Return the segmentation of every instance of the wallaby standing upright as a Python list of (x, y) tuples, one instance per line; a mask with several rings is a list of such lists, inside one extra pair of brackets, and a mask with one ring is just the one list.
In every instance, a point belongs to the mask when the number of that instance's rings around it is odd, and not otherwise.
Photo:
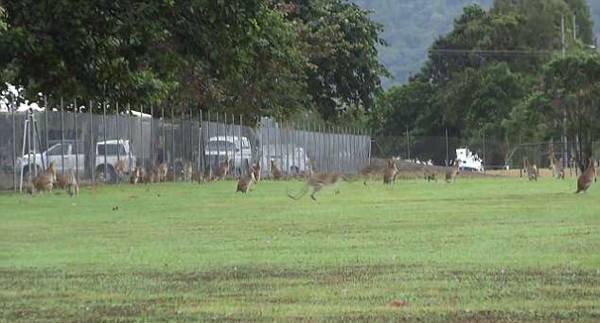
[(386, 170), (385, 168), (383, 179), (383, 183), (386, 184), (390, 185), (394, 183), (395, 182), (398, 171), (398, 169), (396, 163), (393, 159), (389, 159), (391, 160), (388, 160)]
[(282, 178), (282, 173), (277, 164), (275, 160), (271, 160), (271, 174), (273, 178), (273, 179), (278, 180)]
[(460, 172), (460, 169), (459, 162), (455, 160), (453, 166), (446, 170), (445, 179), (447, 183), (454, 183), (456, 178)]
[(255, 165), (252, 167), (252, 171), (254, 175), (255, 181), (256, 183), (260, 182), (261, 176), (261, 166), (260, 161), (257, 161)]
[(226, 157), (225, 161), (224, 161), (218, 165), (220, 166), (216, 169), (215, 173), (215, 177), (219, 179), (225, 179), (229, 171), (230, 167), (230, 161), (229, 157)]
[(525, 171), (527, 174), (529, 181), (537, 181), (538, 177), (538, 172), (537, 167), (535, 164), (533, 165), (530, 164), (527, 158), (524, 158), (524, 167)]
[(241, 192), (245, 194), (250, 190), (251, 186), (255, 181), (255, 177), (254, 173), (251, 169), (248, 176), (241, 176), (238, 182), (237, 188), (236, 192)]
[(78, 196), (79, 194), (79, 185), (77, 179), (77, 178), (73, 169), (71, 169), (69, 173), (68, 181), (67, 186), (67, 191), (70, 196)]
[(576, 194), (587, 191), (596, 177), (596, 172), (594, 162), (592, 158), (588, 158), (588, 164), (586, 169), (581, 175), (578, 179), (577, 186), (577, 190)]
[(563, 163), (563, 159), (562, 157), (557, 161), (555, 156), (553, 152), (551, 152), (550, 155), (550, 160), (553, 177), (557, 178), (558, 179), (565, 179), (565, 175)]

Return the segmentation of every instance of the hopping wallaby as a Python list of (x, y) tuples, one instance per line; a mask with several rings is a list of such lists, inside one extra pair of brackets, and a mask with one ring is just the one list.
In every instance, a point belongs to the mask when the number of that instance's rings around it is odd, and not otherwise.
[(576, 194), (587, 191), (596, 177), (596, 171), (593, 159), (589, 157), (588, 162), (588, 164), (586, 169), (581, 175), (578, 179), (577, 184), (577, 189)]
[(250, 190), (251, 186), (255, 181), (255, 176), (253, 171), (249, 171), (249, 175), (247, 176), (242, 176), (238, 181), (237, 189), (236, 192), (241, 192), (245, 194)]
[(78, 196), (79, 194), (79, 184), (77, 180), (77, 178), (73, 169), (71, 169), (69, 173), (67, 185), (67, 191), (70, 196)]
[(272, 177), (274, 180), (278, 180), (282, 178), (282, 173), (277, 164), (275, 160), (271, 160), (271, 173)]
[(525, 159), (524, 157), (524, 167), (525, 171), (527, 174), (529, 181), (537, 181), (538, 177), (538, 170), (536, 165), (535, 164), (531, 165), (526, 157)]
[(393, 159), (391, 159), (387, 161), (387, 166), (384, 172), (383, 179), (383, 183), (386, 184), (390, 185), (394, 183), (395, 182), (398, 171), (398, 169), (396, 163)]
[(447, 183), (454, 183), (456, 178), (460, 172), (459, 163), (458, 161), (455, 161), (453, 166), (446, 170), (445, 179)]
[(325, 187), (329, 186), (333, 186), (345, 179), (344, 176), (338, 173), (315, 173), (310, 177), (305, 180), (305, 185), (297, 195), (293, 195), (288, 192), (288, 197), (297, 200), (304, 196), (311, 187), (312, 189), (311, 198), (316, 201), (316, 194), (320, 191)]

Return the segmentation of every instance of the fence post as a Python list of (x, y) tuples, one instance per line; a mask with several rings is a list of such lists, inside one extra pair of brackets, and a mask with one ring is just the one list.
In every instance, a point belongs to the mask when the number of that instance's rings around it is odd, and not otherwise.
[(133, 134), (131, 124), (131, 106), (128, 102), (127, 109), (127, 129), (129, 141), (130, 148), (128, 152), (128, 156), (129, 160), (128, 162), (129, 170), (130, 173), (133, 172), (132, 158), (131, 151), (131, 147), (133, 147)]
[(203, 113), (202, 109), (200, 109), (199, 114), (199, 121), (198, 142), (198, 155), (197, 166), (198, 174), (203, 174), (203, 167), (204, 153), (202, 150), (202, 143), (204, 127), (203, 126)]
[[(243, 159), (244, 155), (243, 154), (243, 149), (242, 130), (243, 120), (243, 116), (240, 114), (239, 118), (240, 124), (239, 123), (238, 139), (240, 143), (240, 158), (241, 162), (240, 169), (240, 177), (244, 176), (244, 171), (246, 166)], [(251, 166), (249, 165), (250, 161), (248, 161), (248, 166)], [(245, 171), (250, 171), (250, 168)], [(235, 119), (234, 122), (235, 124)]]
[(63, 99), (61, 96), (60, 103), (60, 108), (61, 110), (60, 115), (60, 119), (61, 139), (61, 171), (63, 175), (64, 173), (64, 123), (64, 104)]
[(15, 193), (17, 190), (16, 180), (17, 176), (16, 163), (16, 123), (15, 112), (16, 108), (15, 104), (11, 102), (12, 107), (11, 111), (12, 125), (12, 155), (13, 177), (13, 189)]
[(150, 161), (150, 167), (153, 168), (156, 161), (155, 155), (155, 151), (154, 122), (154, 107), (152, 104), (150, 107), (150, 113), (151, 117), (150, 122), (150, 151), (149, 155)]
[(487, 159), (486, 158), (486, 134), (484, 129), (483, 132), (483, 159), (482, 163), (484, 174), (485, 174), (487, 169), (486, 164)]
[[(120, 146), (121, 140), (119, 132), (119, 101), (115, 102), (115, 126), (117, 145), (117, 160), (120, 164)], [(115, 171), (116, 177), (116, 181), (119, 185), (121, 183), (121, 179), (118, 173), (116, 172)]]
[(89, 111), (90, 129), (90, 133), (89, 162), (89, 166), (90, 174), (92, 181), (92, 185), (95, 186), (95, 165), (96, 151), (94, 145), (94, 141), (93, 118), (93, 111), (92, 113), (94, 101), (90, 100), (89, 103)]
[(143, 139), (143, 110), (144, 112), (143, 105), (139, 106), (140, 120), (139, 126), (140, 128), (140, 156), (142, 159), (142, 168), (145, 172), (146, 167), (145, 154)]
[(103, 135), (104, 145), (103, 143), (104, 149), (104, 177), (104, 183), (108, 182), (107, 181), (107, 167), (108, 169), (107, 162), (107, 146), (106, 139), (107, 141), (106, 132), (106, 101), (103, 101), (103, 114), (102, 118), (103, 128)]
[(49, 109), (48, 105), (47, 96), (44, 96), (45, 111), (44, 112), (44, 132), (45, 138), (44, 142), (45, 146), (45, 150), (43, 151), (48, 151), (48, 109)]
[(171, 108), (171, 130), (172, 134), (171, 143), (172, 143), (171, 148), (171, 156), (170, 160), (173, 173), (173, 179), (175, 183), (177, 181), (177, 177), (175, 173), (175, 127), (174, 110), (172, 106)]
[(73, 105), (74, 106), (73, 117), (75, 132), (75, 139), (74, 143), (75, 149), (75, 178), (79, 183), (79, 157), (78, 157), (80, 153), (79, 150), (79, 145), (78, 140), (79, 142), (78, 125), (78, 118), (79, 109), (77, 105), (77, 101), (75, 97)]

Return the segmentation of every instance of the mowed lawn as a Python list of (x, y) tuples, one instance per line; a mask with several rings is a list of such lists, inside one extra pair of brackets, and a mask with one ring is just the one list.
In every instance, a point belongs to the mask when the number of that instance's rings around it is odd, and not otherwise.
[(287, 198), (287, 190), (298, 191), (302, 182), (262, 182), (247, 196), (234, 193), (236, 182), (230, 181), (207, 185), (175, 184), (83, 188), (79, 198), (69, 198), (65, 193), (33, 197), (8, 194), (0, 194), (0, 321), (90, 322), (108, 320), (133, 321), (270, 321), (311, 320), (395, 321), (399, 320), (446, 321), (600, 321), (600, 183), (584, 195), (574, 195), (575, 180), (557, 181), (547, 177), (535, 183), (513, 178), (473, 179), (459, 178), (455, 184), (400, 181), (390, 188), (374, 181), (365, 187), (362, 182), (341, 183), (339, 195), (330, 190), (321, 193), (316, 203), (307, 196), (298, 202)]

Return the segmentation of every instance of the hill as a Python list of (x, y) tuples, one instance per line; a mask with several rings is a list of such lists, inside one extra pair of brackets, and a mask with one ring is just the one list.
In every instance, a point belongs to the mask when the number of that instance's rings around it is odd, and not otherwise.
[[(427, 1), (415, 0), (354, 0), (355, 3), (364, 8), (373, 11), (373, 19), (384, 25), (385, 31), (382, 37), (388, 42), (389, 47), (380, 49), (380, 57), (383, 63), (394, 76), (394, 80), (385, 80), (383, 84), (387, 87), (393, 84), (406, 82), (410, 75), (419, 71), (426, 57), (427, 50), (438, 36), (446, 34), (451, 30), (453, 20), (460, 15), (463, 7), (469, 4), (476, 3), (488, 8), (492, 4), (493, 0), (431, 0)], [(595, 27), (597, 38), (600, 38), (600, 1), (589, 0), (592, 14), (596, 23)]]

